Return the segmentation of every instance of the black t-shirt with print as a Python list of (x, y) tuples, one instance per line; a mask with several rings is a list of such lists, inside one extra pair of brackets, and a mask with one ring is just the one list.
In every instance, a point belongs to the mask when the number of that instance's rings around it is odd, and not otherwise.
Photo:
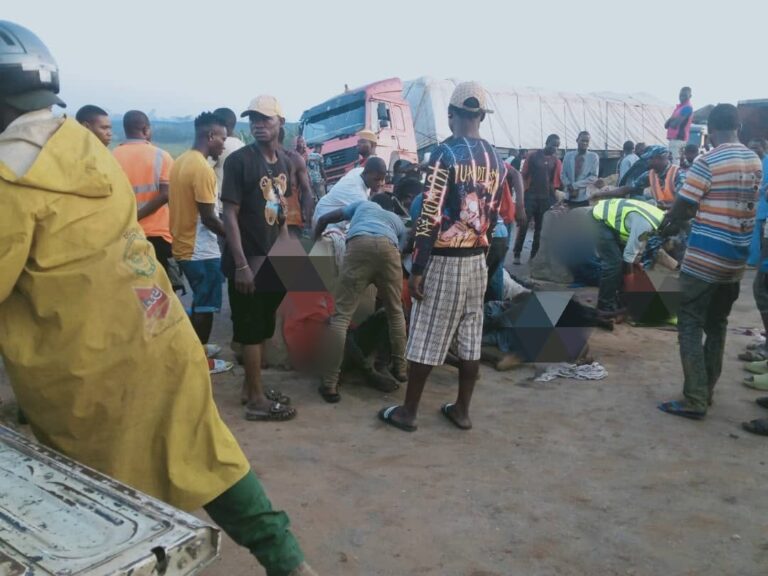
[[(255, 145), (248, 145), (232, 153), (227, 157), (223, 169), (224, 174), (221, 198), (223, 202), (237, 204), (239, 208), (238, 220), (244, 254), (249, 261), (257, 257), (267, 255), (277, 239), (281, 228), (285, 221), (285, 194), (290, 188), (290, 162), (283, 152), (277, 152), (277, 163), (269, 164)], [(222, 269), (225, 275), (231, 278), (234, 274), (234, 259), (228, 245), (226, 245), (222, 259)]]

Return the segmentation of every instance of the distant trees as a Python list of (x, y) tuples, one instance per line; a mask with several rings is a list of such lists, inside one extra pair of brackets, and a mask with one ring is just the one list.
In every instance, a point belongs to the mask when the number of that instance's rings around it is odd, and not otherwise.
[[(175, 157), (192, 145), (194, 130), (193, 117), (167, 120), (152, 119), (152, 142), (165, 149)], [(125, 140), (122, 123), (122, 115), (112, 116), (114, 142), (118, 143)], [(285, 123), (286, 135), (285, 143), (287, 147), (293, 147), (295, 139), (298, 134), (298, 123)], [(248, 122), (238, 122), (236, 129), (236, 136), (247, 143), (252, 143), (252, 139)]]

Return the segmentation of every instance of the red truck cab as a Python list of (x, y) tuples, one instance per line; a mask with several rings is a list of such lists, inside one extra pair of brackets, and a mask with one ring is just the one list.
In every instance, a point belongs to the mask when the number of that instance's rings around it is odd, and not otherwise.
[(366, 129), (377, 133), (377, 146), (375, 156), (382, 158), (390, 169), (398, 158), (417, 162), (416, 142), (410, 107), (402, 95), (403, 85), (399, 78), (390, 78), (345, 92), (305, 111), (300, 118), (300, 130), (310, 147), (316, 144), (321, 144), (327, 183), (334, 183), (357, 164), (359, 157), (357, 150), (357, 132)]

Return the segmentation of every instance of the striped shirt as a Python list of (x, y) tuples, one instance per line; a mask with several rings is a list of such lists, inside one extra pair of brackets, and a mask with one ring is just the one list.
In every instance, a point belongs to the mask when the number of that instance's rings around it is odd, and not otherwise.
[(722, 144), (710, 152), (696, 159), (687, 173), (685, 182), (679, 193), (679, 197), (698, 206), (697, 212), (692, 225), (688, 245), (681, 268), (682, 272), (711, 283), (727, 283), (740, 281), (748, 255), (754, 224), (758, 189), (761, 178), (761, 162), (755, 153), (739, 143)]

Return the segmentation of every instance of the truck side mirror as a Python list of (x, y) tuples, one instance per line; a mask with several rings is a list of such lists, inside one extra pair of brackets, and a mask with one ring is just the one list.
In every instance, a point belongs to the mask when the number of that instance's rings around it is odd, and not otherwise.
[(385, 103), (380, 101), (377, 106), (377, 115), (379, 123), (379, 127), (384, 128), (389, 127), (390, 123), (390, 114)]

